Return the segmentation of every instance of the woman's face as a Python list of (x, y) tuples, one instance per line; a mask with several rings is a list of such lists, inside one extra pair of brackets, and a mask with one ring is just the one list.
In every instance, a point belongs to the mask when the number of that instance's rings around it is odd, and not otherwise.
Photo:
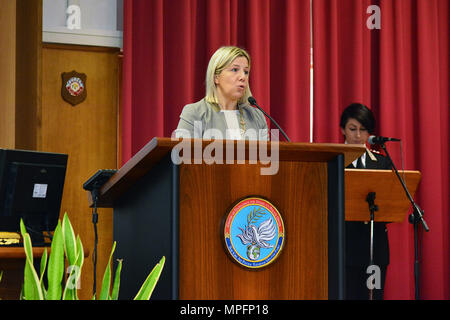
[(368, 130), (364, 127), (362, 125), (360, 122), (353, 118), (349, 118), (349, 119), (346, 123), (345, 128), (341, 128), (342, 133), (345, 137), (347, 143), (352, 144), (365, 144), (369, 138), (369, 134)]
[(219, 95), (228, 102), (237, 102), (244, 94), (248, 85), (249, 71), (249, 67), (247, 59), (244, 57), (238, 57), (232, 61), (230, 65), (223, 69), (219, 75), (215, 76), (215, 82)]

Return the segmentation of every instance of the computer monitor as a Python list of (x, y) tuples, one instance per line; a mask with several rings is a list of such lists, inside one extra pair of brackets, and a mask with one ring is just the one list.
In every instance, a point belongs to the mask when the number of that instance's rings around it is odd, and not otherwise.
[(42, 235), (44, 231), (54, 231), (58, 222), (65, 178), (68, 155), (64, 154), (21, 150), (0, 149), (0, 231), (9, 232), (20, 232), (20, 218), (24, 221), (34, 245), (44, 244)]

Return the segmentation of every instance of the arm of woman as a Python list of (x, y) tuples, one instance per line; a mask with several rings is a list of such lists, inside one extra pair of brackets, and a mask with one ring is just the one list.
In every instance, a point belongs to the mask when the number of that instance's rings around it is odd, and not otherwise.
[(182, 111), (180, 115), (180, 120), (177, 127), (175, 131), (175, 138), (202, 138), (203, 134), (202, 129), (202, 120), (198, 112), (193, 104), (185, 106)]

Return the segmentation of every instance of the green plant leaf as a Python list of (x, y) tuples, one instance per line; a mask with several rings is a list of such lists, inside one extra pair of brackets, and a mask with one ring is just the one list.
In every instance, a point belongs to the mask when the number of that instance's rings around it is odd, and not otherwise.
[(77, 290), (78, 280), (80, 276), (81, 271), (77, 265), (72, 265), (68, 267), (68, 276), (66, 281), (62, 298), (64, 300), (78, 300)]
[(122, 268), (122, 264), (123, 260), (121, 259), (117, 259), (118, 263), (115, 273), (114, 281), (113, 283), (113, 287), (111, 295), (111, 300), (118, 300), (119, 291), (120, 283), (120, 276)]
[(40, 281), (42, 285), (43, 278), (47, 264), (48, 255), (47, 248), (45, 248), (43, 254), (41, 258), (40, 269)]
[(101, 291), (99, 296), (98, 299), (101, 300), (109, 300), (110, 298), (109, 293), (110, 295), (111, 275), (111, 265), (110, 267), (112, 257), (115, 250), (116, 244), (114, 241), (113, 246), (110, 255), (108, 263), (105, 270), (103, 278)]
[(135, 297), (134, 300), (149, 300), (156, 285), (162, 272), (164, 266), (165, 260), (165, 256), (163, 256), (159, 263), (154, 267), (141, 287), (139, 291)]
[(41, 258), (40, 269), (40, 285), (44, 296), (44, 300), (48, 299), (47, 298), (47, 292), (44, 285), (43, 280), (47, 264), (48, 256), (47, 248), (45, 248), (43, 254)]
[(68, 274), (64, 289), (62, 296), (62, 300), (77, 300), (76, 293), (74, 290), (74, 286), (76, 286), (76, 281), (75, 283), (76, 275), (76, 271), (72, 265), (71, 267), (69, 267), (70, 272), (68, 272)]
[[(78, 235), (75, 239), (75, 234), (66, 212), (62, 222), (59, 221), (54, 233), (50, 255), (45, 248), (41, 261), (41, 272), (39, 277), (33, 265), (33, 253), (31, 239), (22, 220), (20, 222), (20, 229), (22, 234), (26, 259), (24, 277), (24, 283), (21, 291), (20, 298), (27, 300), (60, 299), (62, 294), (63, 299), (78, 300), (77, 291), (77, 285), (81, 275), (81, 271), (84, 261), (84, 252), (82, 242)], [(111, 282), (111, 262), (116, 246), (114, 241), (111, 251), (108, 263), (104, 273), (99, 300), (117, 300), (119, 295), (120, 279), (123, 261), (119, 259), (115, 274), (110, 296)], [(159, 263), (154, 267), (141, 287), (134, 300), (148, 300), (151, 296), (162, 272), (165, 262), (165, 257), (163, 256)], [(69, 263), (70, 273), (63, 293), (61, 284), (64, 274), (64, 258), (65, 254)], [(48, 288), (47, 293), (43, 284), (43, 278), (47, 268)], [(96, 300), (96, 295), (93, 295), (92, 300)], [(0, 270), (0, 281), (3, 274)]]
[(83, 265), (84, 261), (84, 248), (83, 246), (80, 238), (78, 234), (77, 237), (77, 246), (78, 252), (77, 261), (77, 265), (80, 269), (80, 273), (79, 273), (77, 281), (80, 278), (81, 274), (81, 269)]
[(24, 248), (26, 257), (25, 266), (24, 276), (23, 295), (26, 300), (43, 300), (44, 298), (41, 288), (40, 284), (40, 280), (36, 271), (33, 264), (33, 257), (31, 239), (29, 235), (26, 230), (25, 226), (21, 218), (20, 224), (20, 228), (23, 240)]
[(77, 257), (76, 237), (73, 229), (67, 214), (67, 212), (63, 216), (62, 230), (64, 241), (64, 249), (70, 266), (71, 265), (75, 265), (75, 264)]
[(61, 222), (59, 220), (54, 233), (51, 246), (51, 250), (49, 259), (47, 277), (48, 281), (47, 300), (60, 300), (62, 291), (61, 283), (63, 278), (64, 270), (64, 240), (63, 238)]
[(24, 279), (24, 299), (27, 300), (44, 300), (44, 298), (42, 290), (40, 286), (39, 279), (34, 267), (32, 267), (28, 259), (27, 259), (25, 264)]
[(69, 275), (65, 287), (63, 295), (63, 300), (79, 300), (77, 292), (78, 288), (78, 285), (81, 275), (82, 266), (84, 262), (84, 251), (82, 243), (78, 234), (77, 236), (77, 247), (78, 251), (77, 258), (74, 265), (69, 266)]

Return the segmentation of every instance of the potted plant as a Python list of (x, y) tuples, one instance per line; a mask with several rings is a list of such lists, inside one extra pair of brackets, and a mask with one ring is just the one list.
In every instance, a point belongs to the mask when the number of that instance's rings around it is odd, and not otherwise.
[[(77, 283), (80, 278), (84, 259), (84, 255), (83, 246), (79, 236), (75, 234), (66, 212), (62, 220), (62, 224), (60, 220), (54, 232), (49, 256), (46, 248), (41, 259), (39, 275), (34, 266), (33, 262), (32, 245), (30, 236), (27, 232), (22, 220), (20, 226), (26, 258), (24, 277), (24, 282), (22, 290), (21, 298), (27, 300), (78, 300), (77, 289)], [(101, 290), (99, 295), (91, 298), (94, 300), (117, 300), (119, 295), (120, 277), (122, 266), (122, 260), (118, 260), (118, 264), (115, 273), (113, 284), (111, 290), (111, 280), (112, 272), (110, 266), (116, 243), (114, 242), (103, 278)], [(164, 255), (159, 263), (155, 266), (146, 279), (133, 300), (149, 300), (164, 267), (165, 259)], [(65, 262), (67, 260), (69, 267), (69, 274), (64, 286), (62, 285)], [(45, 273), (47, 276), (47, 288), (44, 286), (44, 280)]]

